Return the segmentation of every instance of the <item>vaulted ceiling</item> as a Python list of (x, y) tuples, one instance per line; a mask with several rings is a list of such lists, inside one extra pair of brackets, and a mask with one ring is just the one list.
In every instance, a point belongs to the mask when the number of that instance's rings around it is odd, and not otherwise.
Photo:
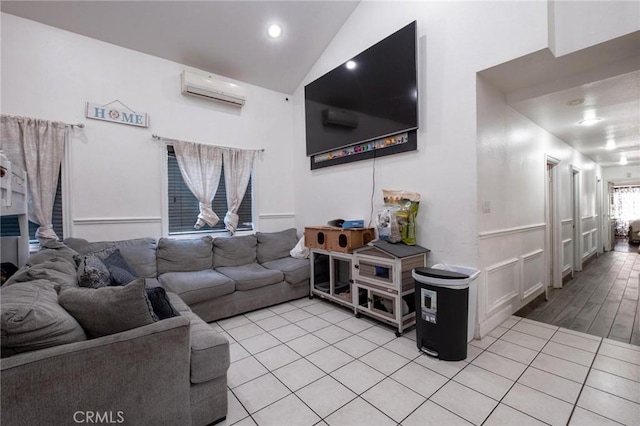
[[(357, 6), (358, 1), (145, 1), (1, 1), (1, 11), (241, 81), (284, 93), (292, 93)], [(505, 93), (509, 104), (525, 116), (603, 166), (617, 166), (624, 155), (629, 165), (640, 165), (640, 33), (634, 34), (556, 59), (547, 49), (483, 71), (479, 74)], [(275, 40), (267, 37), (267, 25), (278, 22), (283, 28), (283, 36)], [(594, 115), (601, 120), (590, 126), (577, 124), (588, 115)]]

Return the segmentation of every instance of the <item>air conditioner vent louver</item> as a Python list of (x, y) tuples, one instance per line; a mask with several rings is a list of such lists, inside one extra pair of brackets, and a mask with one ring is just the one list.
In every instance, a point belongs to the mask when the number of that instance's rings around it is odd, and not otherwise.
[(239, 85), (215, 79), (213, 76), (184, 70), (181, 75), (181, 90), (182, 94), (213, 100), (240, 107), (244, 105), (246, 100), (245, 89)]

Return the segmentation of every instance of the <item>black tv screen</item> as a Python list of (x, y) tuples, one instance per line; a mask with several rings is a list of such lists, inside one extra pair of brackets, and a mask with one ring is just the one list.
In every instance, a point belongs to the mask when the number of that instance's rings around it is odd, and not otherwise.
[(357, 144), (382, 138), (418, 128), (418, 103), (416, 49), (416, 22), (414, 21), (306, 86), (305, 87), (306, 151), (308, 157)]

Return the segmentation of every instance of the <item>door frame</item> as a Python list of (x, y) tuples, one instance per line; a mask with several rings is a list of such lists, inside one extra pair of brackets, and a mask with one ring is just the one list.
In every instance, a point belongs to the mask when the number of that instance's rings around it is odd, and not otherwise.
[(581, 169), (574, 165), (571, 165), (571, 199), (572, 207), (573, 229), (573, 257), (572, 268), (573, 272), (582, 271), (582, 252), (582, 228), (581, 205), (581, 194), (580, 189)]
[(545, 291), (548, 298), (548, 287), (558, 288), (562, 288), (562, 267), (563, 263), (562, 236), (561, 224), (559, 210), (559, 168), (560, 160), (545, 153), (545, 178), (544, 182), (545, 206), (545, 232), (546, 262), (545, 273), (548, 280)]

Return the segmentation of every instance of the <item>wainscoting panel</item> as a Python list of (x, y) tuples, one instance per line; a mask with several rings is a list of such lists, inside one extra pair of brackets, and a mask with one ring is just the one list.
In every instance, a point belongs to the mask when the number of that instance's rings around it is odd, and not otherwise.
[(546, 272), (544, 254), (544, 250), (540, 249), (520, 257), (521, 261), (521, 280), (522, 284), (520, 288), (520, 299), (523, 300), (527, 299), (544, 288), (543, 281), (543, 277)]
[(262, 232), (273, 232), (280, 231), (286, 229), (295, 227), (295, 214), (291, 213), (267, 213), (258, 215), (258, 220), (256, 230)]
[(537, 223), (518, 227), (490, 230), (479, 233), (478, 244), (480, 277), (477, 281), (478, 289), (478, 322), (476, 329), (482, 338), (495, 327), (544, 291), (549, 279), (546, 275), (546, 223)]
[(513, 298), (518, 296), (518, 292), (520, 277), (519, 265), (521, 261), (517, 258), (513, 258), (486, 268), (486, 293), (485, 302), (486, 300), (485, 314), (488, 316), (509, 302)]
[(571, 238), (563, 239), (563, 263), (562, 276), (564, 277), (572, 272), (573, 266), (573, 241)]
[(595, 253), (597, 249), (597, 228), (594, 228), (582, 233), (583, 243), (583, 252), (582, 257), (583, 261)]
[(574, 263), (574, 234), (573, 219), (570, 218), (562, 220), (561, 224), (562, 252), (562, 276), (564, 277), (572, 272), (574, 268), (573, 261)]
[(126, 239), (147, 237), (160, 238), (162, 235), (162, 219), (159, 217), (123, 217), (119, 218), (81, 218), (73, 220), (73, 225), (72, 236), (86, 239), (90, 241), (114, 241)]

